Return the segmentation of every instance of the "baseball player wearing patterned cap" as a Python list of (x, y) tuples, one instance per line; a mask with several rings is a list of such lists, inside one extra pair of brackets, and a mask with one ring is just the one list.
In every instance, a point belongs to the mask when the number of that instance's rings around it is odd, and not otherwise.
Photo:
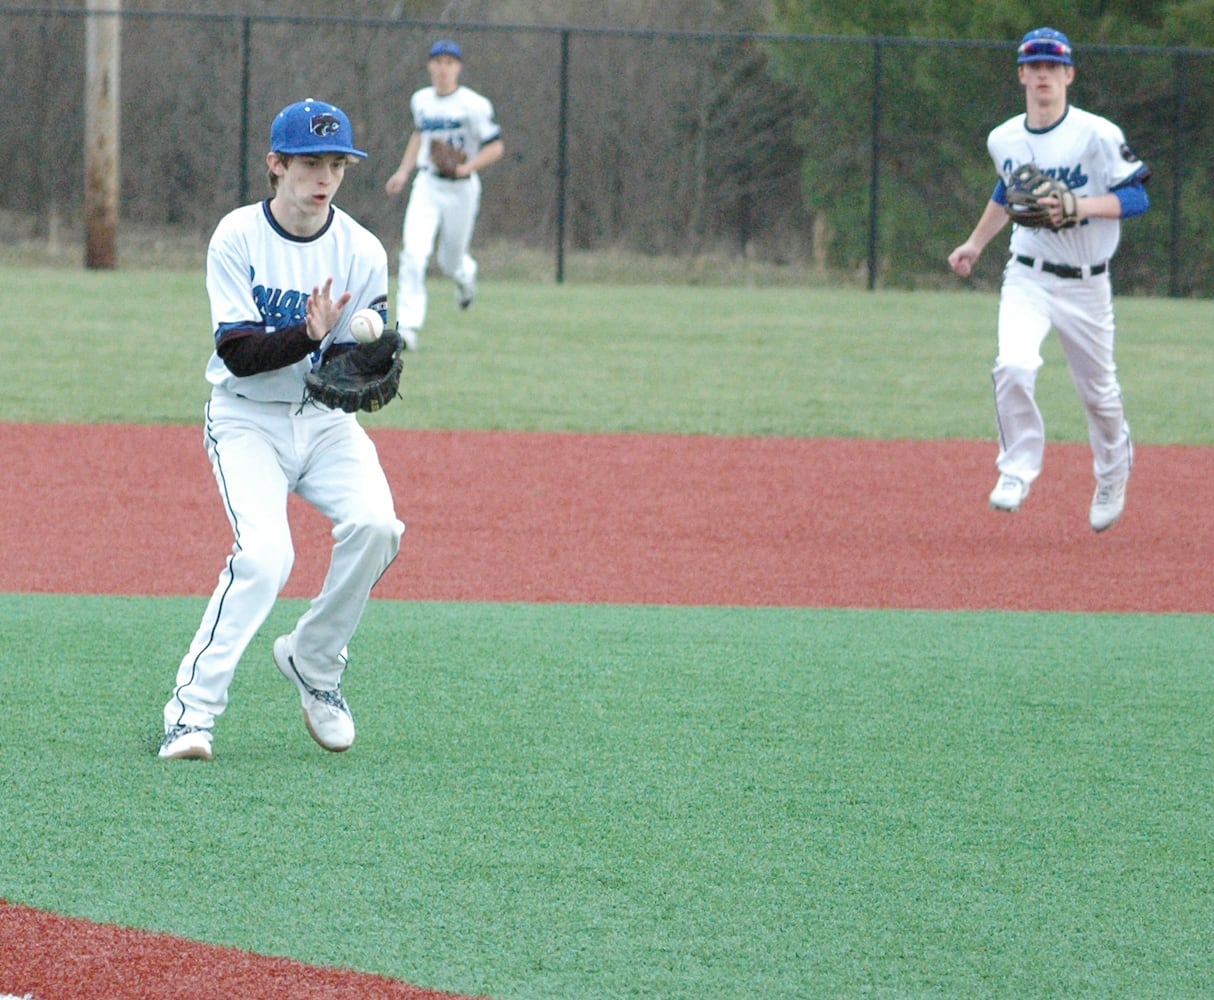
[(353, 414), (315, 404), (302, 405), (306, 377), (330, 354), (355, 344), (348, 325), (355, 310), (372, 307), (386, 317), (388, 267), (383, 243), (332, 203), (349, 164), (367, 155), (354, 147), (349, 117), (334, 105), (310, 99), (287, 106), (273, 121), (267, 164), (272, 198), (231, 211), (217, 225), (208, 248), (206, 278), (215, 343), (205, 374), (213, 389), (205, 413), (205, 443), (235, 541), (193, 641), (178, 668), (175, 687), (164, 711), (165, 734), (158, 755), (166, 759), (212, 759), (212, 727), (227, 705), (229, 688), (242, 654), (268, 616), (292, 568), (294, 553), (287, 515), (288, 493), (296, 493), (332, 520), (335, 543), (323, 587), (292, 631), (274, 642), (273, 661), (299, 692), (308, 731), (325, 750), (343, 751), (354, 742), (354, 723), (340, 686), (348, 648), (374, 585), (396, 556), (403, 530), (373, 444)]
[[(456, 282), (456, 299), (461, 310), (470, 307), (477, 291), (477, 262), (469, 253), (480, 205), (482, 188), (479, 173), (502, 157), (504, 149), (492, 102), (459, 82), (462, 65), (462, 48), (452, 39), (440, 39), (430, 47), (427, 65), (431, 85), (415, 92), (409, 102), (414, 126), (398, 168), (388, 179), (384, 188), (390, 196), (402, 192), (412, 171), (417, 168), (404, 217), (399, 261), (397, 314), (400, 331), (408, 350), (417, 349), (417, 333), (424, 324), (427, 306), (426, 271), (437, 241), (437, 262), (441, 271)], [(441, 176), (431, 163), (430, 144), (435, 139), (449, 142), (465, 156), (451, 178)]]
[(1143, 214), (1150, 204), (1144, 186), (1151, 173), (1129, 147), (1120, 128), (1106, 119), (1069, 104), (1067, 94), (1075, 75), (1071, 44), (1063, 33), (1047, 26), (1026, 33), (1018, 49), (1018, 77), (1025, 91), (1027, 111), (992, 129), (986, 145), (1000, 179), (972, 234), (948, 256), (952, 271), (967, 278), (984, 248), (1007, 225), (1007, 183), (1017, 168), (1031, 162), (1067, 184), (1076, 195), (1077, 223), (1063, 228), (1063, 207), (1060, 198), (1046, 199), (1057, 228), (1014, 225), (1002, 285), (997, 325), (998, 345), (993, 377), (1000, 446), (996, 464), (1001, 474), (989, 500), (994, 510), (1017, 511), (1043, 467), (1045, 436), (1043, 417), (1035, 401), (1035, 380), (1043, 361), (1039, 350), (1051, 328), (1057, 331), (1076, 390), (1086, 411), (1096, 484), (1088, 519), (1095, 532), (1111, 528), (1123, 512), (1134, 452), (1114, 360), (1115, 327), (1109, 267), (1120, 240), (1120, 220)]

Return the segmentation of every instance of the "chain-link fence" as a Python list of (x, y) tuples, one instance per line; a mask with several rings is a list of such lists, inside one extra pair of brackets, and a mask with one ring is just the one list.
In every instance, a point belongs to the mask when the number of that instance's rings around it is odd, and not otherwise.
[[(625, 31), (461, 24), (457, 31), (466, 53), (462, 81), (495, 102), (508, 156), (488, 173), (478, 236), (552, 252), (558, 278), (565, 251), (604, 250), (685, 258), (720, 252), (888, 286), (944, 281), (947, 253), (968, 234), (996, 180), (984, 148), (989, 128), (1025, 108), (1014, 65), (1014, 42), (951, 42), (910, 39)], [(455, 30), (429, 21), (126, 12), (91, 16), (121, 18), (120, 166), (122, 224), (167, 227), (198, 239), (232, 206), (267, 195), (264, 160), (270, 119), (284, 104), (309, 96), (340, 104), (350, 115), (369, 160), (349, 172), (338, 201), (396, 251), (404, 202), (386, 198), (382, 184), (397, 165), (409, 132), (408, 96), (427, 81), (424, 56), (432, 39)], [(1126, 224), (1117, 267), (1121, 292), (1204, 296), (1211, 292), (1214, 51), (1093, 46), (1080, 49), (1073, 102), (1116, 121), (1153, 173), (1149, 215)], [(0, 209), (36, 235), (79, 224), (83, 202), (87, 10), (0, 9), (0, 71), (17, 106)], [(997, 281), (1000, 260), (985, 261), (978, 283)]]

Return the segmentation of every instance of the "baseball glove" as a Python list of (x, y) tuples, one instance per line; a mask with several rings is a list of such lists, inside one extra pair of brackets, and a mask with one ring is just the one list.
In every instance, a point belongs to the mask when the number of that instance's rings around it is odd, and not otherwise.
[[(1028, 228), (1044, 228), (1056, 230), (1074, 227), (1078, 221), (1077, 197), (1065, 182), (1048, 175), (1035, 164), (1029, 163), (1017, 168), (1012, 174), (1007, 184), (1006, 210), (1013, 221)], [(1046, 197), (1058, 198), (1061, 209), (1061, 222), (1055, 223), (1052, 218), (1050, 208), (1039, 203)]]
[(430, 145), (430, 159), (433, 170), (442, 177), (453, 180), (457, 177), (456, 168), (465, 162), (467, 158), (464, 152), (447, 142), (437, 139), (432, 139)]
[(368, 343), (360, 343), (330, 354), (318, 370), (306, 375), (303, 405), (312, 402), (350, 413), (359, 411), (376, 412), (399, 395), (399, 384), (403, 368), (402, 358), (403, 342), (396, 330), (385, 330), (379, 338)]

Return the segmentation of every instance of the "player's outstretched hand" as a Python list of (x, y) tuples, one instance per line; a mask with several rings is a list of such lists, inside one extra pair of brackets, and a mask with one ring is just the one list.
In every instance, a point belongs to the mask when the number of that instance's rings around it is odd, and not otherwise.
[(336, 324), (344, 308), (352, 298), (352, 292), (344, 292), (336, 300), (332, 298), (333, 277), (329, 277), (322, 286), (315, 286), (307, 302), (306, 324), (308, 337), (317, 342), (323, 340)]

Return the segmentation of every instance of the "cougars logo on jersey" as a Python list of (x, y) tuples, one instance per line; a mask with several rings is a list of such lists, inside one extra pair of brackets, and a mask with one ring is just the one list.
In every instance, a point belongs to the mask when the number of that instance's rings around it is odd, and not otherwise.
[[(1072, 167), (1041, 167), (1042, 172), (1064, 182), (1071, 190), (1077, 190), (1088, 184), (1089, 178), (1080, 162)], [(1003, 167), (1004, 177), (1010, 177), (1011, 173), (1019, 166), (1009, 159), (1004, 161)]]

